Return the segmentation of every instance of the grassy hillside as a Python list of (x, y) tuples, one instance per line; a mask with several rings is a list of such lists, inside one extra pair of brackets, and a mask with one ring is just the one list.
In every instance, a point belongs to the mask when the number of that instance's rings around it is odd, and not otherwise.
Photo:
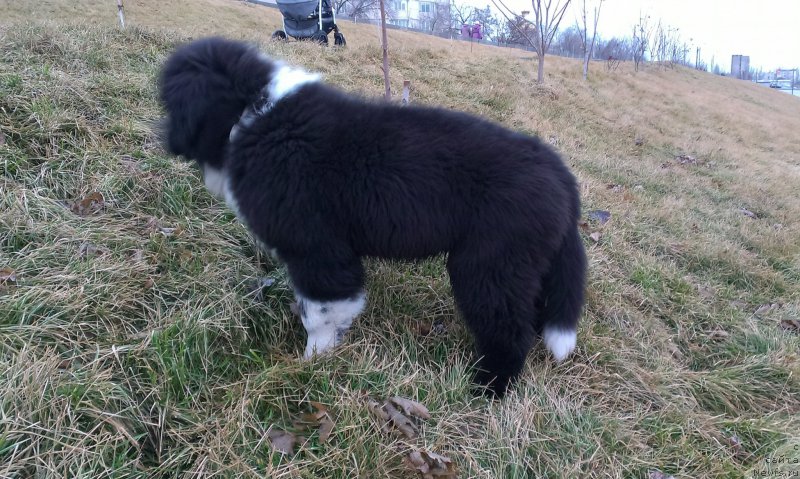
[[(768, 470), (798, 471), (800, 432), (800, 99), (770, 89), (685, 69), (633, 71), (629, 64), (612, 73), (593, 63), (588, 83), (581, 80), (579, 61), (547, 57), (547, 85), (533, 84), (534, 57), (522, 52), (448, 41), (396, 31), (390, 33), (393, 84), (412, 80), (412, 101), (467, 110), (554, 142), (580, 179), (586, 216), (585, 238), (591, 269), (577, 355), (558, 366), (538, 346), (519, 385), (501, 402), (488, 402), (469, 393), (470, 339), (457, 317), (441, 257), (415, 264), (369, 261), (369, 307), (336, 355), (302, 363), (304, 331), (289, 309), (293, 298), (283, 269), (258, 253), (246, 231), (222, 205), (206, 193), (194, 168), (165, 156), (150, 128), (159, 115), (154, 80), (162, 61), (179, 42), (211, 33), (259, 41), (265, 52), (323, 73), (327, 81), (372, 97), (382, 94), (379, 45), (375, 26), (343, 24), (349, 48), (337, 51), (299, 43), (273, 44), (266, 39), (281, 22), (276, 10), (225, 0), (126, 1), (128, 30), (117, 30), (115, 2), (0, 1), (0, 332), (0, 477), (272, 477), (335, 478), (418, 477), (403, 460), (410, 451), (424, 449), (450, 457), (464, 478), (607, 477), (743, 477)], [(368, 402), (396, 395), (415, 399), (431, 410), (416, 439), (383, 432)], [(309, 430), (290, 455), (282, 456), (271, 447), (270, 431), (291, 430), (299, 414), (315, 411), (311, 401), (323, 403), (335, 424), (329, 438)], [(603, 226), (587, 214), (596, 209), (612, 213)], [(255, 285), (266, 278), (275, 283), (256, 291)]]

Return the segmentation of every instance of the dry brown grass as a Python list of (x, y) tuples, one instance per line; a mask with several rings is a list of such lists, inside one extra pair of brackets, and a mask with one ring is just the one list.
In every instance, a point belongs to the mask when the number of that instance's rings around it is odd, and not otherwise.
[[(300, 43), (274, 44), (267, 40), (280, 21), (276, 10), (226, 0), (126, 1), (128, 32), (118, 32), (114, 2), (0, 2), (4, 16), (0, 33), (0, 267), (13, 269), (17, 279), (0, 283), (0, 477), (414, 477), (401, 460), (411, 447), (424, 447), (455, 459), (462, 477), (501, 478), (564, 477), (645, 477), (654, 469), (685, 477), (740, 477), (768, 468), (767, 459), (797, 458), (800, 403), (800, 340), (779, 323), (800, 316), (800, 99), (754, 85), (684, 69), (634, 71), (627, 65), (612, 73), (593, 63), (588, 83), (581, 80), (579, 61), (547, 57), (547, 85), (533, 84), (534, 57), (523, 52), (438, 39), (397, 31), (390, 31), (393, 88), (410, 78), (414, 101), (468, 110), (556, 143), (581, 181), (585, 210), (610, 210), (613, 220), (602, 228), (599, 244), (586, 238), (591, 264), (587, 304), (577, 356), (555, 367), (541, 349), (532, 354), (523, 380), (504, 401), (489, 404), (469, 392), (469, 339), (457, 319), (441, 259), (411, 265), (369, 261), (370, 305), (338, 355), (307, 363), (296, 360), (303, 343), (301, 328), (289, 311), (291, 296), (283, 270), (260, 259), (242, 226), (203, 190), (195, 171), (164, 156), (150, 132), (150, 122), (159, 116), (153, 80), (161, 62), (178, 41), (211, 33), (259, 41), (268, 53), (322, 72), (331, 83), (374, 97), (382, 92), (377, 27), (343, 24), (349, 48), (337, 51)], [(368, 413), (363, 394), (380, 397), (398, 394), (422, 400), (433, 413), (418, 442), (384, 436)], [(330, 441), (320, 444), (314, 435), (293, 458), (272, 453), (265, 435), (270, 427), (286, 427), (311, 399), (329, 405), (337, 423)], [(63, 206), (96, 190), (104, 195), (102, 210), (82, 218)], [(267, 274), (277, 281), (259, 300), (251, 292), (250, 283)], [(677, 155), (692, 155), (698, 163), (680, 164)]]

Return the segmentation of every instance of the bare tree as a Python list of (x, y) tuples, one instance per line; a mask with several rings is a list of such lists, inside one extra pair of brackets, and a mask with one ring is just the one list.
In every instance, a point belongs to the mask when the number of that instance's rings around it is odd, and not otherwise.
[(464, 24), (468, 24), (471, 22), (473, 13), (474, 11), (474, 7), (464, 4), (452, 4), (450, 11), (452, 23), (456, 25), (460, 28)]
[(562, 56), (577, 57), (582, 55), (583, 50), (581, 33), (577, 24), (564, 29), (562, 32), (561, 31), (551, 46), (551, 52)]
[[(360, 19), (369, 18), (373, 18), (373, 14), (376, 14), (380, 12), (380, 0), (343, 0), (337, 3), (336, 12), (338, 14), (343, 13), (351, 17), (356, 22)], [(385, 5), (384, 7), (388, 18), (392, 18), (394, 13), (390, 5)]]
[(588, 77), (588, 73), (589, 63), (593, 55), (600, 12), (603, 0), (598, 0), (596, 5), (593, 9), (593, 15), (591, 41), (589, 38), (589, 24), (586, 0), (583, 0), (582, 11), (581, 9), (582, 19), (582, 29), (579, 24), (578, 29), (581, 36), (582, 47), (583, 51), (583, 77), (585, 81)]
[(651, 54), (652, 59), (665, 69), (672, 68), (677, 64), (686, 64), (686, 53), (688, 49), (687, 45), (681, 42), (678, 28), (671, 27), (659, 21), (655, 29), (652, 37)]
[(344, 12), (348, 4), (349, 6), (350, 0), (334, 0), (333, 4), (333, 8), (336, 14), (338, 15)]
[(619, 60), (631, 60), (633, 57), (631, 42), (629, 38), (621, 38), (613, 37), (605, 42), (602, 38), (598, 39), (596, 47), (596, 58), (604, 59), (608, 60), (609, 58)]
[(554, 0), (539, 0), (532, 0), (532, 6), (534, 19), (532, 23), (533, 31), (532, 39), (527, 36), (521, 27), (530, 22), (524, 19), (525, 12), (521, 15), (515, 14), (500, 0), (491, 0), (508, 22), (510, 29), (521, 33), (520, 37), (525, 40), (529, 40), (529, 44), (538, 55), (537, 83), (544, 83), (544, 62), (545, 56), (548, 51), (571, 0)]
[(505, 43), (509, 45), (524, 45), (534, 50), (534, 39), (535, 33), (533, 23), (526, 19), (525, 19), (523, 15), (514, 15), (513, 18), (507, 18), (505, 25)]
[(534, 19), (533, 23), (534, 29), (533, 46), (538, 58), (537, 83), (544, 83), (544, 64), (545, 56), (552, 42), (571, 0), (537, 0), (532, 0), (532, 7)]
[(124, 12), (124, 8), (123, 1), (121, 0), (117, 0), (118, 14), (119, 19), (121, 27), (121, 28), (125, 28)]
[(447, 32), (450, 28), (451, 19), (450, 4), (446, 4), (434, 1), (431, 12), (420, 13), (420, 19), (422, 23), (426, 25), (425, 29), (431, 32)]
[(632, 45), (632, 49), (635, 71), (638, 71), (640, 65), (645, 59), (647, 53), (650, 48), (650, 44), (653, 28), (649, 23), (649, 16), (640, 16), (639, 23), (633, 26)]

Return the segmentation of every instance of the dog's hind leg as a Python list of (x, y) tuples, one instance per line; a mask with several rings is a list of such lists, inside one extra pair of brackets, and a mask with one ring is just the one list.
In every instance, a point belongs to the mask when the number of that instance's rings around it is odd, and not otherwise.
[(304, 355), (307, 359), (316, 354), (321, 354), (338, 345), (354, 320), (365, 306), (366, 298), (363, 288), (363, 269), (359, 259), (351, 259), (347, 261), (336, 261), (329, 258), (323, 260), (308, 258), (301, 260), (288, 260), (287, 264), (295, 290), (299, 312), (308, 337)]
[(502, 396), (511, 381), (522, 371), (527, 356), (534, 343), (536, 335), (535, 320), (535, 302), (540, 286), (540, 274), (533, 256), (521, 248), (498, 248), (491, 254), (492, 245), (478, 245), (473, 248), (463, 248), (450, 254), (447, 264), (455, 300), (469, 328), (473, 334), (479, 359), (476, 381), (497, 396)]

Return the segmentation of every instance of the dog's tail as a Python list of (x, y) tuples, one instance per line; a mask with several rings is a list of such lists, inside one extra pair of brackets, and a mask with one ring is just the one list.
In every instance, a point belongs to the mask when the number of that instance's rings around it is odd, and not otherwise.
[(578, 321), (582, 311), (587, 263), (585, 251), (576, 225), (568, 231), (559, 250), (553, 259), (548, 272), (544, 277), (538, 304), (539, 323), (545, 343), (557, 361), (565, 359), (576, 347)]

